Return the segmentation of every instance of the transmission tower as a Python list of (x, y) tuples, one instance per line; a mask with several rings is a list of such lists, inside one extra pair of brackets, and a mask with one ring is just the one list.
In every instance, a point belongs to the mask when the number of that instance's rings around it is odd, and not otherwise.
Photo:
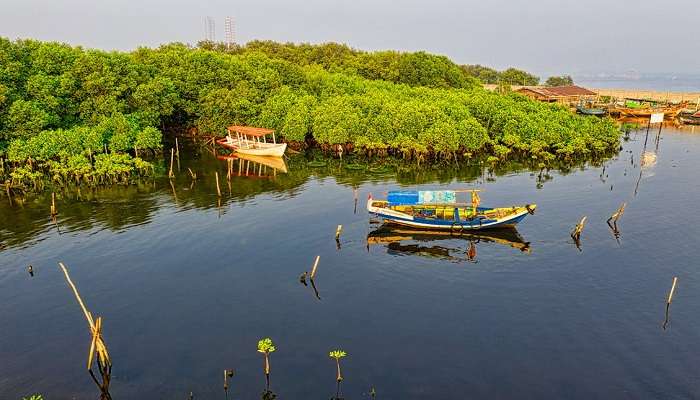
[(206, 41), (215, 42), (216, 40), (216, 32), (215, 21), (212, 17), (208, 16), (204, 18), (205, 39)]
[(235, 42), (235, 37), (234, 24), (233, 17), (229, 16), (228, 15), (225, 19), (225, 35), (226, 45), (227, 47), (231, 47)]

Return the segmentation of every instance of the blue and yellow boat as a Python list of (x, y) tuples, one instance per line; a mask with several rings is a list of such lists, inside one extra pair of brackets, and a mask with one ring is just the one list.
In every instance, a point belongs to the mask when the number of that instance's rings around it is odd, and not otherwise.
[[(370, 194), (367, 203), (367, 210), (371, 215), (381, 218), (385, 223), (402, 225), (420, 229), (455, 231), (461, 231), (508, 227), (513, 227), (525, 218), (528, 214), (533, 214), (536, 208), (535, 204), (499, 208), (481, 207), (480, 203), (479, 190), (442, 190), (438, 191), (389, 191), (386, 200), (374, 200)], [(457, 198), (459, 193), (471, 193), (471, 202), (458, 203)]]

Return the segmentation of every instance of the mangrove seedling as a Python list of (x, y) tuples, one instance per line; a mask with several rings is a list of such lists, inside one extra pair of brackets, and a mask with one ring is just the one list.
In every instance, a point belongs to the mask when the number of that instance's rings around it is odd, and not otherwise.
[(343, 379), (341, 372), (340, 363), (340, 359), (346, 356), (348, 354), (344, 351), (339, 349), (332, 351), (329, 353), (329, 357), (335, 359), (337, 368), (337, 376), (336, 378), (338, 382), (342, 381)]
[(276, 350), (274, 344), (270, 338), (263, 338), (258, 343), (258, 351), (264, 355), (264, 370), (266, 377), (267, 385), (269, 389), (269, 381), (270, 367), (269, 358), (270, 354)]

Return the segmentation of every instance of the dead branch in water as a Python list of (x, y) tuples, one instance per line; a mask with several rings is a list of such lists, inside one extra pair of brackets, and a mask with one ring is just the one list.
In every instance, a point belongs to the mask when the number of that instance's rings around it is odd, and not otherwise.
[[(88, 323), (92, 338), (87, 363), (87, 368), (90, 375), (101, 392), (100, 400), (111, 400), (111, 396), (109, 392), (109, 387), (111, 379), (112, 362), (102, 336), (102, 318), (98, 317), (94, 320), (92, 315), (88, 310), (83, 301), (64, 264), (59, 263), (68, 284), (71, 288), (75, 296), (78, 303), (81, 308)], [(102, 383), (98, 380), (93, 371), (93, 364), (97, 364), (98, 370), (102, 379)], [(97, 363), (93, 360), (97, 354)]]

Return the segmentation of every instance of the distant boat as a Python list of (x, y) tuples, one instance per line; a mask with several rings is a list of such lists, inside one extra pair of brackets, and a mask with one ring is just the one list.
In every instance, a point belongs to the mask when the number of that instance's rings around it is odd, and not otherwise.
[(683, 114), (683, 113), (679, 115), (679, 119), (683, 124), (692, 125), (700, 125), (700, 111), (698, 111), (692, 114)]
[(643, 117), (647, 118), (654, 114), (663, 113), (665, 118), (673, 118), (677, 116), (680, 111), (684, 108), (684, 104), (663, 106), (657, 106), (645, 105), (641, 103), (628, 101), (623, 105), (616, 105), (614, 108), (614, 112), (626, 117)]
[[(499, 208), (479, 207), (480, 199), (478, 194), (479, 190), (443, 190), (439, 191), (389, 191), (386, 200), (376, 200), (369, 196), (367, 203), (367, 209), (370, 214), (380, 218), (386, 223), (407, 226), (419, 229), (427, 229), (449, 231), (462, 231), (514, 226), (521, 221), (529, 214), (533, 214), (536, 207), (534, 204)], [(471, 203), (457, 203), (456, 198), (458, 193), (471, 193)]]
[[(222, 146), (231, 149), (237, 153), (258, 156), (263, 156), (282, 157), (286, 151), (287, 143), (276, 143), (274, 131), (270, 129), (244, 126), (231, 126), (227, 128), (228, 132), (226, 137), (215, 141)], [(272, 142), (267, 142), (267, 137), (271, 135)]]
[(607, 109), (591, 107), (587, 107), (580, 105), (576, 107), (577, 112), (581, 114), (587, 115), (602, 116), (607, 114)]

